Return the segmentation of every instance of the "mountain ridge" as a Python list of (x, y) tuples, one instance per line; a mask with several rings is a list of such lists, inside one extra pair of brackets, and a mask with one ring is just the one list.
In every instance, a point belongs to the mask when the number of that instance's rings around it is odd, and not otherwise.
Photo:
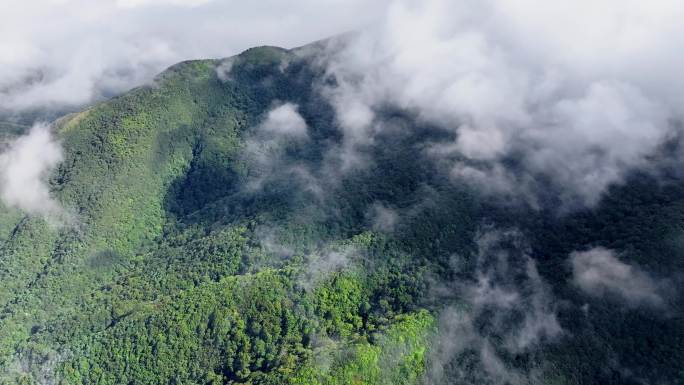
[[(684, 382), (678, 362), (683, 362), (681, 318), (652, 316), (650, 308), (615, 309), (612, 301), (583, 294), (571, 283), (567, 255), (599, 245), (624, 252), (629, 261), (662, 273), (683, 268), (675, 257), (684, 211), (681, 181), (655, 187), (648, 175), (635, 175), (623, 186), (615, 186), (597, 207), (558, 218), (554, 213), (507, 206), (468, 185), (453, 182), (424, 150), (426, 142), (451, 135), (398, 108), (380, 112), (389, 129), (379, 133), (374, 144), (363, 144), (364, 167), (341, 173), (344, 162), (337, 157), (343, 141), (333, 108), (319, 89), (332, 81), (316, 57), (323, 43), (310, 48), (254, 47), (232, 58), (183, 61), (166, 69), (151, 83), (58, 120), (54, 130), (64, 147), (64, 160), (49, 179), (53, 194), (76, 221), (61, 227), (3, 206), (0, 247), (0, 278), (5, 282), (0, 293), (0, 383), (144, 384), (167, 383), (416, 384), (458, 380), (468, 383), (636, 383), (657, 375), (672, 383)], [(273, 112), (284, 105), (303, 119), (307, 130), (305, 138), (263, 131)], [(498, 280), (502, 290), (521, 300), (513, 309), (473, 299), (478, 290), (488, 291), (487, 279)], [(531, 321), (552, 324), (536, 330), (532, 347), (507, 347)], [(504, 381), (489, 370), (485, 353), (505, 369)], [(456, 352), (444, 343), (458, 337), (473, 343)], [(681, 297), (666, 301), (675, 314), (681, 311)], [(649, 324), (659, 325), (663, 336), (649, 334)], [(580, 310), (590, 302), (592, 313)], [(616, 319), (631, 327), (615, 326)], [(646, 353), (631, 356), (634, 348)]]

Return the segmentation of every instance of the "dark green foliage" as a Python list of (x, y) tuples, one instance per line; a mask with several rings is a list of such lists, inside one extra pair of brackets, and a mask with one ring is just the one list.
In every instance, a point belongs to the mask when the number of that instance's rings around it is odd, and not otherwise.
[[(608, 300), (588, 297), (571, 284), (567, 255), (598, 245), (622, 251), (626, 259), (664, 277), (682, 271), (683, 193), (681, 180), (674, 176), (654, 182), (649, 176), (635, 175), (622, 187), (612, 190), (598, 207), (564, 215), (501, 204), (454, 180), (424, 149), (432, 141), (454, 140), (453, 134), (425, 124), (410, 113), (391, 109), (376, 112), (386, 123), (375, 144), (359, 147), (364, 166), (342, 174), (332, 154), (343, 139), (330, 106), (318, 91), (325, 82), (323, 70), (302, 53), (260, 46), (230, 60), (230, 74), (222, 73), (226, 60), (189, 61), (172, 66), (149, 85), (61, 119), (56, 126), (67, 157), (50, 180), (55, 195), (74, 216), (74, 223), (58, 228), (41, 219), (0, 207), (0, 383), (131, 384), (414, 384), (421, 381), (440, 325), (434, 318), (446, 305), (461, 304), (457, 285), (472, 282), (477, 252), (476, 235), (482, 227), (518, 228), (528, 239), (531, 255), (559, 304), (558, 318), (565, 333), (559, 341), (517, 354), (501, 354), (505, 364), (521, 373), (536, 373), (549, 383), (637, 383), (642, 380), (682, 384), (684, 353), (681, 295), (669, 300), (667, 314), (653, 314), (652, 309), (623, 308)], [(245, 143), (262, 138), (255, 130), (270, 109), (284, 102), (296, 103), (308, 126), (308, 143), (287, 142), (273, 153), (274, 167), (259, 167), (251, 161)], [(446, 370), (471, 370), (471, 381), (486, 383), (476, 351), (445, 362)], [(373, 213), (380, 207), (393, 211), (401, 220), (379, 226)], [(303, 169), (317, 184), (317, 191), (300, 174)], [(263, 182), (260, 188), (247, 188), (256, 178)], [(580, 309), (588, 302), (588, 316)]]
[(82, 351), (87, 359), (82, 358), (66, 365), (65, 373), (70, 381), (90, 383), (117, 384), (131, 382), (145, 384), (172, 383), (194, 383), (201, 380), (242, 381), (259, 376), (281, 365), (291, 355), (296, 359), (305, 352), (302, 339), (307, 320), (290, 299), (293, 290), (286, 277), (271, 271), (265, 271), (256, 275), (226, 278), (217, 283), (209, 283), (182, 293), (172, 302), (159, 308), (149, 308), (150, 315), (137, 314), (126, 319), (85, 341)]

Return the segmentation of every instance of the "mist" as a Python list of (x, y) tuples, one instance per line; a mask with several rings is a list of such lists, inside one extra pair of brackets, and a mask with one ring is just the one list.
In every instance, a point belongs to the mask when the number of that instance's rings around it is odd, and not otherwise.
[[(280, 67), (263, 66), (241, 78), (233, 59), (217, 61), (215, 76), (196, 79), (210, 85), (211, 95), (180, 84), (166, 90), (198, 104), (180, 121), (163, 108), (146, 111), (148, 96), (140, 94), (86, 120), (83, 135), (64, 135), (74, 160), (63, 175), (77, 175), (63, 200), (79, 202), (96, 230), (126, 222), (91, 245), (87, 237), (56, 243), (54, 269), (43, 276), (60, 283), (79, 265), (57, 253), (80, 259), (82, 251), (114, 245), (124, 251), (104, 250), (102, 259), (112, 257), (112, 273), (93, 274), (92, 287), (56, 286), (71, 304), (83, 297), (84, 310), (99, 307), (113, 319), (120, 307), (136, 306), (116, 331), (166, 310), (146, 298), (183, 298), (197, 286), (219, 288), (239, 273), (235, 281), (261, 279), (259, 272), (268, 270), (292, 283), (292, 297), (282, 303), (283, 316), (302, 294), (309, 295), (344, 273), (369, 279), (358, 290), (379, 291), (352, 310), (366, 317), (351, 343), (375, 341), (400, 316), (426, 308), (436, 320), (425, 352), (424, 383), (537, 384), (565, 368), (552, 366), (570, 356), (587, 360), (575, 378), (584, 381), (598, 366), (617, 367), (607, 355), (624, 356), (630, 347), (605, 331), (620, 333), (653, 310), (668, 310), (672, 284), (622, 257), (640, 245), (657, 245), (651, 253), (667, 262), (665, 239), (681, 229), (646, 215), (673, 209), (672, 223), (680, 219), (675, 193), (628, 191), (603, 212), (593, 211), (611, 187), (625, 182), (633, 171), (653, 172), (664, 145), (681, 137), (684, 82), (681, 78), (684, 4), (673, 1), (588, 1), (496, 0), (268, 1), (245, 4), (215, 0), (30, 0), (25, 6), (0, 5), (0, 45), (8, 48), (0, 60), (0, 117), (40, 109), (78, 108), (148, 83), (165, 67), (188, 58), (225, 58), (253, 46), (268, 44), (290, 48), (330, 36), (338, 36), (292, 53)], [(38, 123), (0, 149), (0, 201), (7, 207), (50, 219), (63, 216), (65, 211), (51, 188), (56, 169), (65, 156), (60, 139), (49, 124)], [(144, 118), (131, 121), (148, 135), (137, 141), (135, 130), (122, 133), (132, 151), (150, 151), (150, 164), (135, 157), (110, 157), (112, 138), (103, 136), (96, 125), (107, 119), (107, 135), (140, 111)], [(244, 228), (234, 242), (248, 251), (213, 263), (212, 233), (230, 227)], [(274, 361), (252, 366), (254, 373), (279, 370), (277, 357), (288, 358), (286, 349), (268, 347)], [(623, 233), (620, 220), (636, 229), (652, 225), (653, 234)], [(251, 80), (279, 70), (284, 82), (255, 82)], [(183, 247), (206, 242), (208, 249), (197, 258)], [(92, 177), (88, 168), (104, 159), (113, 163)], [(212, 283), (200, 268), (206, 261), (217, 272)], [(568, 341), (568, 355), (543, 355)], [(547, 215), (543, 210), (566, 213), (584, 209), (577, 217)], [(6, 309), (20, 315), (25, 295)], [(161, 176), (152, 190), (144, 177), (154, 172)], [(505, 210), (499, 201), (524, 205), (523, 210)], [(169, 268), (176, 253), (190, 262)], [(136, 183), (133, 189), (119, 189), (116, 180)], [(113, 187), (91, 189), (90, 180)], [(316, 354), (302, 343), (298, 354)], [(583, 348), (600, 350), (595, 357), (584, 354)], [(238, 381), (224, 369), (222, 381)], [(603, 242), (616, 249), (585, 247)], [(216, 311), (197, 330), (215, 322)], [(246, 357), (261, 348), (245, 346)], [(102, 157), (78, 156), (102, 150)], [(197, 349), (225, 349), (197, 343)], [(343, 343), (348, 336), (329, 335)]]
[(228, 57), (254, 46), (269, 45), (292, 47), (306, 44), (312, 41), (363, 27), (382, 14), (389, 1), (340, 1), (336, 0), (285, 2), (274, 0), (246, 3), (210, 0), (108, 0), (95, 2), (83, 0), (30, 0), (21, 2), (9, 1), (0, 3), (0, 46), (4, 47), (0, 60), (0, 112), (14, 113), (29, 109), (76, 107), (111, 96), (147, 82), (165, 68), (181, 60)]
[(618, 299), (630, 306), (641, 306), (664, 307), (666, 302), (662, 294), (669, 291), (667, 283), (664, 279), (659, 281), (638, 267), (620, 261), (613, 250), (598, 247), (585, 251), (572, 253), (570, 257), (573, 273), (573, 283), (588, 295), (595, 297), (610, 297)]
[(336, 81), (324, 91), (335, 108), (338, 122), (344, 134), (346, 153), (361, 143), (372, 143), (382, 120), (382, 111), (389, 106), (413, 112), (420, 120), (439, 126), (455, 135), (454, 141), (436, 144), (429, 150), (447, 160), (454, 180), (479, 184), (485, 191), (514, 196), (534, 206), (539, 206), (539, 190), (549, 187), (541, 180), (548, 180), (557, 188), (560, 205), (566, 208), (594, 206), (609, 186), (621, 183), (631, 170), (649, 168), (649, 156), (679, 131), (674, 123), (681, 120), (680, 106), (684, 97), (682, 80), (675, 74), (684, 62), (681, 50), (683, 4), (671, 1), (642, 2), (605, 0), (550, 3), (538, 0), (499, 1), (431, 0), (423, 2), (395, 1), (379, 24), (347, 39), (332, 41), (325, 63), (328, 75)]
[[(528, 256), (527, 244), (524, 235), (516, 229), (502, 230), (484, 227), (476, 238), (477, 250), (474, 257), (476, 267), (473, 279), (437, 283), (436, 297), (453, 296), (458, 299), (453, 305), (445, 307), (441, 312), (438, 323), (439, 332), (434, 338), (425, 379), (426, 384), (442, 384), (446, 382), (508, 384), (541, 383), (534, 371), (540, 368), (517, 368), (504, 358), (510, 354), (521, 355), (534, 352), (543, 344), (558, 343), (565, 333), (557, 318), (557, 301), (553, 296), (549, 286), (538, 273), (535, 261)], [(457, 271), (463, 268), (458, 262), (468, 258), (456, 258), (453, 268)]]

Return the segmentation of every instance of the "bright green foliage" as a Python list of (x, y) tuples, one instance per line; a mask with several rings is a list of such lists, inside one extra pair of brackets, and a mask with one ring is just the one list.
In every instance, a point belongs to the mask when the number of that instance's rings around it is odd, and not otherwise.
[(340, 275), (332, 278), (332, 280), (316, 290), (315, 295), (315, 303), (316, 309), (322, 316), (322, 331), (328, 335), (346, 337), (351, 335), (354, 330), (360, 329), (363, 325), (363, 321), (359, 313), (359, 308), (362, 308), (367, 303), (368, 299), (364, 294), (365, 291), (359, 280), (348, 276)]
[(273, 271), (265, 271), (254, 275), (226, 278), (218, 282), (205, 284), (180, 294), (176, 300), (158, 309), (150, 308), (147, 315), (139, 313), (132, 317), (123, 319), (116, 325), (84, 342), (83, 353), (86, 358), (67, 363), (64, 370), (68, 380), (75, 383), (117, 384), (133, 382), (141, 384), (178, 383), (196, 383), (210, 379), (225, 381), (229, 380), (244, 382), (278, 367), (291, 355), (297, 360), (298, 355), (304, 354), (302, 334), (306, 327), (306, 319), (297, 314), (298, 310), (290, 298), (292, 291), (285, 276)]
[[(504, 205), (452, 181), (448, 171), (425, 150), (428, 143), (455, 141), (454, 133), (434, 128), (407, 112), (386, 107), (374, 112), (388, 124), (376, 133), (375, 143), (359, 147), (368, 164), (343, 174), (333, 156), (343, 140), (332, 107), (319, 90), (334, 82), (306, 52), (260, 46), (229, 60), (231, 65), (219, 60), (188, 61), (170, 67), (151, 84), (57, 120), (56, 134), (64, 145), (65, 159), (49, 180), (54, 194), (73, 221), (61, 226), (0, 206), (0, 384), (418, 384), (422, 381), (433, 340), (439, 333), (433, 314), (461, 299), (449, 290), (472, 282), (477, 246), (473, 240), (481, 225), (518, 228), (530, 237), (530, 254), (555, 297), (562, 299), (557, 318), (566, 332), (561, 342), (501, 357), (509, 367), (558, 383), (635, 384), (646, 378), (655, 383), (683, 383), (684, 339), (680, 296), (668, 303), (671, 314), (660, 317), (638, 309), (621, 309), (612, 302), (583, 295), (571, 284), (567, 253), (599, 245), (625, 251), (625, 258), (658, 273), (682, 272), (681, 236), (684, 231), (684, 186), (675, 176), (658, 185), (647, 175), (632, 175), (623, 188), (613, 190), (597, 208), (565, 216)], [(304, 143), (287, 142), (271, 154), (275, 172), (250, 160), (248, 141), (260, 137), (255, 131), (270, 109), (282, 102), (294, 103), (307, 124), (309, 140)], [(379, 226), (372, 214), (380, 205), (401, 216), (401, 220)], [(2, 121), (0, 131), (6, 138), (17, 134), (31, 123), (11, 127)], [(458, 361), (444, 371), (465, 369)], [(620, 371), (616, 363), (623, 364), (635, 372)], [(580, 310), (585, 303), (591, 306), (587, 315)], [(474, 324), (485, 331), (493, 325)]]
[(373, 345), (363, 340), (345, 344), (330, 342), (330, 346), (324, 346), (314, 362), (300, 369), (296, 376), (290, 379), (288, 383), (295, 385), (342, 385), (346, 384), (375, 385), (385, 384), (390, 385), (416, 384), (424, 372), (427, 357), (428, 343), (434, 330), (434, 320), (428, 313), (425, 311), (396, 317), (388, 328), (377, 336)]

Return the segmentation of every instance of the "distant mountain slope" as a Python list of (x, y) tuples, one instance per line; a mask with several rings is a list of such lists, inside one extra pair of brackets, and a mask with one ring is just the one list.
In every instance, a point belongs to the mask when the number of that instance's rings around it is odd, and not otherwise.
[[(684, 331), (681, 290), (684, 184), (675, 174), (656, 183), (648, 175), (634, 174), (625, 186), (613, 188), (597, 208), (560, 216), (552, 211), (507, 205), (467, 184), (455, 183), (424, 148), (426, 143), (450, 135), (391, 105), (381, 112), (387, 126), (374, 143), (361, 146), (362, 166), (346, 172), (334, 110), (320, 90), (334, 81), (320, 64), (318, 45), (290, 51), (273, 47), (254, 48), (230, 59), (181, 62), (163, 72), (155, 82), (56, 121), (55, 129), (66, 155), (49, 183), (71, 220), (61, 225), (2, 207), (0, 239), (0, 383), (139, 384), (286, 384), (544, 383), (567, 384), (684, 383)], [(616, 307), (616, 298), (587, 295), (573, 281), (568, 255), (600, 246), (616, 251), (628, 262), (666, 278), (661, 286), (648, 288), (664, 303)]]

